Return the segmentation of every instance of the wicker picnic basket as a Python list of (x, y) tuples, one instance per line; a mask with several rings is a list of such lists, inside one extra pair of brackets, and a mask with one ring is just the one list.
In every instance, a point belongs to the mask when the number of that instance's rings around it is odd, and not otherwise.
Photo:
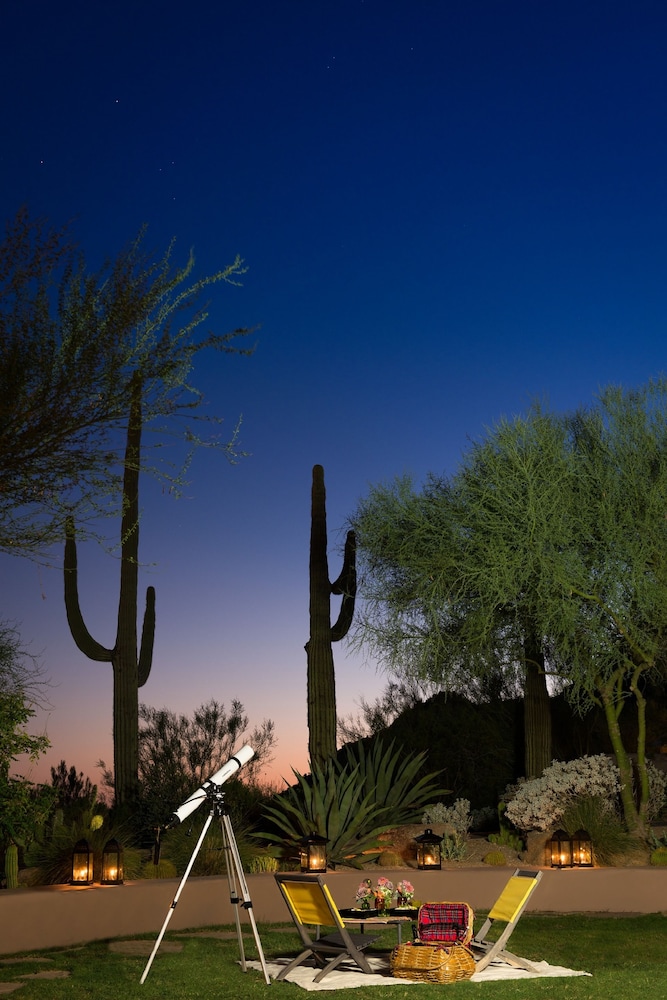
[(446, 984), (471, 978), (475, 970), (475, 961), (471, 952), (467, 947), (455, 943), (448, 947), (428, 945), (408, 942), (395, 947), (392, 952), (390, 962), (392, 976), (405, 979)]

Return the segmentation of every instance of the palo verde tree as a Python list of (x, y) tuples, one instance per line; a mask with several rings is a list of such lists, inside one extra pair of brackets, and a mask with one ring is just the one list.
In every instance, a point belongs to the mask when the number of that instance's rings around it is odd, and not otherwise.
[[(124, 452), (120, 463), (122, 474), (120, 494), (121, 526), (120, 588), (115, 645), (107, 648), (93, 638), (82, 619), (78, 594), (77, 563), (74, 519), (66, 521), (65, 567), (65, 603), (70, 629), (78, 648), (92, 660), (112, 663), (114, 683), (113, 722), (115, 805), (125, 806), (135, 801), (138, 790), (138, 689), (146, 682), (151, 669), (155, 619), (155, 592), (148, 587), (140, 647), (137, 643), (137, 612), (139, 552), (139, 486), (141, 470), (147, 470), (143, 440), (144, 429), (158, 421), (195, 411), (202, 398), (188, 382), (196, 353), (207, 347), (230, 353), (245, 353), (230, 342), (245, 331), (195, 338), (195, 329), (206, 319), (206, 312), (195, 305), (205, 285), (222, 281), (234, 283), (243, 269), (239, 260), (216, 274), (187, 284), (195, 262), (192, 256), (183, 268), (172, 268), (171, 248), (156, 265), (141, 252), (141, 241), (135, 241), (115, 265), (125, 279), (124, 294), (134, 302), (135, 325), (126, 334), (132, 350), (128, 364), (129, 404)], [(88, 282), (82, 277), (69, 289), (70, 311), (84, 313), (89, 304)], [(230, 458), (235, 459), (235, 439), (222, 444), (211, 442)], [(205, 442), (186, 427), (183, 435), (190, 449)], [(150, 470), (169, 479), (171, 488), (178, 485), (178, 475), (154, 466)], [(185, 312), (184, 322), (179, 327), (177, 318)]]
[[(479, 702), (524, 693), (528, 664), (523, 633), (513, 614), (507, 593), (500, 604), (486, 602), (481, 585), (487, 583), (483, 570), (470, 559), (471, 530), (464, 516), (468, 514), (452, 481), (431, 477), (420, 493), (409, 479), (404, 477), (388, 485), (375, 486), (353, 514), (361, 562), (361, 594), (363, 598), (353, 640), (371, 653), (401, 684), (417, 690), (460, 692)], [(535, 748), (548, 743), (548, 726), (531, 725), (532, 715), (526, 715), (525, 752), (530, 770), (540, 771), (551, 758), (545, 753), (545, 764), (536, 760)]]
[[(553, 599), (543, 603), (542, 628), (554, 644), (556, 666), (568, 685), (569, 698), (584, 711), (593, 703), (603, 709), (622, 784), (621, 797), (627, 828), (642, 836), (648, 832), (649, 779), (646, 766), (646, 692), (649, 682), (661, 682), (667, 672), (667, 381), (661, 378), (633, 391), (612, 385), (601, 392), (596, 406), (575, 413), (568, 421), (570, 474), (567, 532), (560, 537), (568, 542), (545, 554), (555, 583)], [(637, 742), (631, 749), (624, 745), (619, 719), (629, 705), (635, 709)], [(633, 795), (633, 772), (636, 768), (637, 780)]]
[[(662, 380), (632, 392), (613, 387), (603, 391), (594, 407), (569, 415), (550, 414), (535, 405), (526, 417), (500, 422), (471, 452), (448, 482), (432, 479), (421, 493), (406, 482), (372, 493), (353, 519), (367, 571), (364, 593), (369, 597), (364, 625), (371, 640), (392, 662), (456, 684), (469, 672), (479, 672), (499, 662), (540, 679), (536, 711), (526, 711), (526, 726), (539, 729), (546, 677), (549, 673), (582, 712), (595, 703), (603, 708), (623, 784), (622, 803), (627, 829), (641, 835), (646, 833), (648, 793), (645, 750), (645, 682), (663, 676), (667, 662), (667, 521), (664, 513), (667, 494), (667, 384)], [(635, 798), (630, 757), (621, 737), (618, 717), (629, 702), (636, 706), (638, 741), (634, 751), (639, 779)]]
[[(335, 582), (330, 583), (327, 550), (326, 496), (323, 466), (315, 465), (312, 471), (310, 556), (310, 637), (305, 646), (307, 657), (307, 695), (310, 762), (322, 764), (336, 755), (336, 737), (337, 725), (334, 665), (332, 643), (341, 640), (348, 632), (353, 618), (356, 589), (355, 535), (353, 531), (347, 532), (342, 570)], [(331, 624), (331, 595), (343, 595), (336, 623)]]

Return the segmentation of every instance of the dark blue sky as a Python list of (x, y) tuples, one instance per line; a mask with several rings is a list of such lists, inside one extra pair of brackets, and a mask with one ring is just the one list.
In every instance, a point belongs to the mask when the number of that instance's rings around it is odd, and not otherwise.
[[(154, 666), (141, 700), (187, 712), (209, 698), (241, 698), (254, 722), (270, 716), (277, 722), (279, 774), (306, 765), (305, 642), (308, 636), (309, 470), (318, 461), (326, 470), (333, 575), (339, 569), (339, 528), (369, 484), (407, 472), (452, 471), (470, 437), (539, 396), (559, 410), (588, 402), (602, 384), (639, 384), (664, 370), (667, 138), (667, 8), (659, 2), (476, 0), (243, 0), (206, 4), (15, 1), (2, 13), (0, 207), (7, 218), (23, 204), (58, 223), (72, 219), (73, 232), (93, 265), (116, 252), (147, 222), (148, 244), (161, 250), (174, 235), (181, 260), (194, 245), (200, 274), (216, 270), (240, 254), (250, 267), (242, 287), (213, 291), (210, 325), (219, 331), (259, 324), (253, 358), (202, 358), (195, 380), (230, 428), (243, 413), (242, 444), (250, 454), (236, 469), (204, 453), (193, 464), (190, 499), (172, 502), (146, 483), (141, 549), (145, 582), (156, 585), (158, 622)], [(47, 729), (54, 745), (48, 763), (65, 758), (94, 777), (97, 757), (111, 758), (111, 667), (86, 661), (67, 634), (59, 573), (3, 558), (3, 616), (16, 619), (55, 683)], [(99, 641), (113, 642), (119, 567), (94, 549), (81, 553), (84, 613)], [(339, 710), (348, 714), (361, 693), (372, 699), (385, 681), (337, 647)]]

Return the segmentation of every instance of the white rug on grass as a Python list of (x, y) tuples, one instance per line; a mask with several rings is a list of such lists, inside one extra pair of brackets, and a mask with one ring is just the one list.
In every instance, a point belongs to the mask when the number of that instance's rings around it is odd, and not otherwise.
[[(325, 977), (319, 984), (312, 981), (319, 970), (308, 966), (299, 966), (286, 976), (286, 980), (311, 991), (330, 990), (376, 985), (421, 985), (417, 981), (395, 978), (390, 975), (388, 959), (381, 957), (369, 956), (369, 964), (377, 971), (371, 974), (362, 973), (354, 963), (344, 963)], [(550, 965), (544, 961), (531, 963), (537, 971), (533, 973), (499, 962), (492, 963), (480, 972), (474, 974), (471, 981), (478, 982), (511, 979), (531, 980), (544, 977), (561, 977), (586, 976), (590, 973)], [(291, 960), (286, 958), (267, 963), (267, 969), (271, 978), (275, 979), (283, 967)], [(263, 972), (260, 961), (247, 961), (247, 967)]]

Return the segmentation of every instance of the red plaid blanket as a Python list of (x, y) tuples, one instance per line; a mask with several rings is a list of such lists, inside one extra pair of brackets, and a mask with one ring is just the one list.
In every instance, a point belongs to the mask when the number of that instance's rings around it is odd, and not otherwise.
[(416, 940), (424, 942), (455, 942), (465, 945), (469, 943), (473, 935), (473, 922), (474, 916), (472, 908), (466, 903), (439, 903), (429, 902), (421, 905), (418, 913), (416, 935)]

